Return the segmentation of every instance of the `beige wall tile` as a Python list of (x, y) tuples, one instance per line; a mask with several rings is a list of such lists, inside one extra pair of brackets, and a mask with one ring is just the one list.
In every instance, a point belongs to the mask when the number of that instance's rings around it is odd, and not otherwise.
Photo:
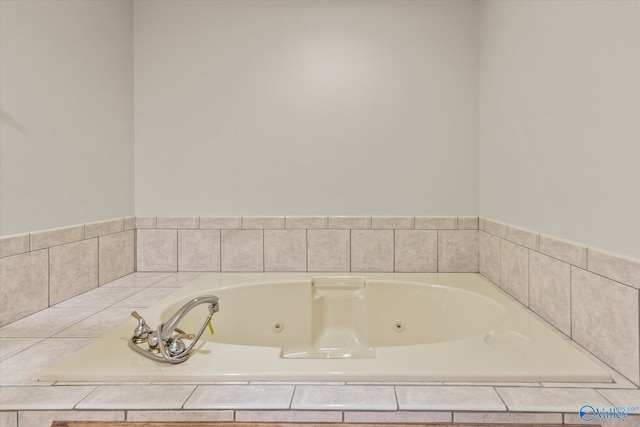
[(636, 384), (640, 384), (640, 353), (638, 311), (638, 290), (615, 282), (576, 267), (571, 267), (572, 328), (572, 338), (624, 375)]
[(351, 271), (393, 271), (394, 265), (394, 230), (351, 230)]
[(178, 230), (178, 271), (220, 271), (220, 230), (188, 230)]
[(532, 250), (529, 255), (529, 307), (538, 314), (566, 335), (571, 337), (571, 300), (570, 265)]
[(2, 280), (2, 286), (0, 286), (0, 326), (4, 325), (48, 307), (49, 300), (48, 291), (49, 277), (48, 250), (35, 251), (0, 259), (0, 276)]
[(98, 239), (95, 238), (87, 240), (63, 245), (50, 248), (50, 304), (53, 305), (97, 287), (98, 287)]
[(500, 285), (500, 275), (501, 269), (500, 262), (500, 243), (501, 239), (493, 235), (479, 230), (479, 272), (488, 279), (492, 281), (495, 285)]
[(410, 410), (453, 410), (502, 411), (506, 409), (503, 403), (493, 387), (449, 386), (396, 386), (396, 391), (399, 409)]
[(287, 229), (324, 229), (328, 228), (328, 216), (287, 216), (285, 219), (285, 225)]
[(328, 220), (329, 222), (329, 228), (334, 229), (366, 229), (371, 228), (371, 216), (330, 216)]
[(263, 230), (221, 230), (221, 271), (263, 271), (264, 267), (263, 262)]
[(135, 216), (131, 216), (123, 218), (123, 223), (124, 231), (130, 230), (134, 230), (136, 227), (136, 220)]
[(84, 225), (80, 225), (76, 226), (66, 227), (55, 229), (32, 232), (31, 234), (31, 249), (32, 251), (58, 245), (79, 241), (84, 239)]
[(194, 393), (190, 395), (183, 407), (189, 409), (288, 409), (294, 389), (294, 385), (244, 385), (226, 384), (224, 385), (202, 385), (198, 386)]
[(210, 216), (206, 217), (200, 217), (200, 229), (238, 229), (242, 228), (242, 217), (225, 217)]
[(122, 218), (110, 220), (95, 222), (85, 224), (85, 234), (84, 238), (87, 239), (102, 236), (109, 234), (120, 232), (124, 230), (124, 221)]
[(437, 230), (395, 230), (395, 260), (394, 271), (401, 272), (437, 272)]
[(528, 249), (505, 240), (501, 240), (501, 268), (500, 287), (523, 304), (528, 306), (529, 301), (528, 294), (528, 255), (529, 251)]
[(476, 216), (459, 216), (457, 221), (458, 229), (462, 229), (477, 230), (479, 227), (479, 218)]
[(285, 221), (284, 216), (277, 216), (273, 217), (242, 217), (242, 229), (283, 229), (285, 225)]
[(507, 234), (508, 234), (507, 239), (512, 242), (526, 247), (537, 251), (539, 248), (539, 233), (531, 231), (521, 228), (509, 225), (508, 227)]
[(415, 216), (415, 228), (418, 229), (457, 229), (457, 222), (458, 218), (450, 216), (445, 217), (425, 216)]
[(137, 247), (136, 258), (137, 271), (155, 271), (159, 272), (164, 271), (177, 271), (177, 230), (138, 229), (136, 232)]
[(81, 400), (91, 392), (96, 387), (92, 386), (59, 386), (55, 387), (39, 386), (21, 386), (17, 387), (4, 387), (0, 389), (0, 401), (3, 409), (20, 410), (66, 409), (73, 409), (75, 404)]
[(157, 224), (157, 218), (154, 216), (136, 216), (136, 227), (137, 229), (146, 228), (155, 229)]
[(154, 410), (150, 411), (130, 411), (127, 411), (127, 422), (149, 423), (153, 422), (174, 423), (176, 422), (181, 423), (189, 422), (196, 423), (207, 423), (225, 421), (234, 421), (234, 410), (220, 410), (206, 411), (208, 410), (194, 411), (183, 410), (173, 411), (169, 410), (161, 411)]
[(308, 260), (308, 271), (331, 271), (346, 272), (350, 271), (350, 230), (307, 230)]
[(99, 237), (99, 286), (131, 273), (135, 272), (135, 242), (134, 229), (122, 232)]
[(496, 236), (506, 239), (508, 234), (508, 225), (504, 223), (486, 218), (480, 218), (480, 229), (485, 231)]
[(138, 409), (180, 409), (196, 387), (192, 385), (101, 385), (76, 405), (76, 409)]
[[(289, 410), (237, 410), (235, 422), (267, 423), (304, 423), (308, 425), (307, 423), (338, 423), (342, 421), (342, 412), (338, 411), (311, 411), (307, 410), (303, 411)], [(292, 427), (296, 427), (294, 424)]]
[(478, 230), (438, 230), (438, 272), (478, 272), (479, 259), (478, 258)]
[(372, 229), (414, 229), (415, 217), (411, 216), (373, 216), (372, 219)]
[(157, 219), (157, 229), (195, 229), (199, 228), (199, 220), (200, 220), (198, 216), (158, 216)]
[(540, 233), (539, 242), (539, 250), (540, 252), (568, 263), (585, 269), (587, 268), (587, 247), (579, 244), (545, 235)]
[(264, 255), (265, 271), (306, 271), (307, 265), (306, 230), (264, 230)]
[(640, 260), (630, 258), (610, 253), (605, 251), (590, 247), (588, 250), (588, 269), (591, 271), (636, 288), (640, 288)]
[(598, 407), (603, 407), (608, 406), (608, 402), (593, 389), (567, 388), (531, 387), (496, 387), (497, 392), (506, 404), (509, 411), (520, 412), (551, 412), (578, 411), (583, 405), (588, 404)]
[(0, 412), (0, 426), (3, 427), (17, 427), (18, 417), (18, 413), (14, 411), (10, 412), (6, 411), (8, 412)]
[(427, 423), (450, 423), (452, 419), (452, 413), (447, 411), (398, 411), (344, 411), (344, 423), (378, 424), (383, 423), (406, 424)]
[(69, 410), (65, 411), (21, 411), (19, 414), (19, 427), (48, 427), (52, 425), (54, 421), (71, 421), (94, 422), (121, 422), (125, 421), (125, 416), (124, 411), (82, 411)]
[(30, 247), (29, 233), (22, 234), (5, 236), (0, 237), (0, 257), (10, 256), (28, 252)]
[(538, 425), (551, 424), (562, 424), (562, 413), (525, 413), (503, 412), (454, 412), (453, 417), (454, 423), (476, 424), (534, 424)]

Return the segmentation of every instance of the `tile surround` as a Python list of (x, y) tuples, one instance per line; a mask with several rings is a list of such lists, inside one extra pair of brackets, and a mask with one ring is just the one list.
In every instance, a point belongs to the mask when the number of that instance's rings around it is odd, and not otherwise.
[(187, 217), (163, 216), (159, 216), (156, 220), (156, 228), (161, 229), (195, 229), (199, 228), (199, 224), (200, 218), (196, 216), (197, 217)]
[(328, 228), (328, 216), (286, 216), (285, 219), (285, 227), (288, 229), (323, 229)]
[(500, 256), (501, 239), (483, 231), (479, 231), (479, 272), (495, 284), (500, 284), (501, 265), (500, 264), (501, 259)]
[(366, 386), (349, 385), (341, 386), (327, 386), (301, 385), (296, 387), (294, 395), (291, 403), (291, 409), (306, 410), (370, 410), (385, 411), (383, 410), (395, 411), (397, 407), (395, 392), (393, 386), (376, 386), (372, 385)]
[(133, 273), (135, 270), (135, 232), (131, 230), (126, 231), (99, 237), (98, 242), (98, 269), (99, 285), (103, 285), (126, 275)]
[(28, 233), (15, 235), (5, 236), (0, 237), (0, 257), (5, 257), (19, 254), (29, 252), (30, 248), (30, 238)]
[[(540, 234), (536, 251), (535, 237), (538, 233), (480, 217), (480, 273), (495, 284), (500, 286), (570, 338), (576, 340), (624, 375), (636, 385), (640, 384), (640, 346), (638, 334), (640, 293), (635, 285), (637, 260), (611, 254), (580, 244)], [(529, 271), (527, 281), (529, 301), (524, 298), (525, 280), (521, 282), (520, 288), (506, 286), (503, 275), (512, 261), (502, 259), (504, 253), (496, 251), (497, 244), (502, 248), (516, 248), (522, 255), (527, 250), (529, 255)], [(587, 267), (598, 272), (587, 271)]]
[(242, 217), (242, 228), (245, 229), (263, 230), (264, 229), (280, 229), (284, 228), (285, 222), (285, 217)]
[(577, 412), (583, 405), (587, 404), (597, 407), (609, 407), (612, 405), (593, 389), (573, 388), (533, 388), (511, 387), (496, 387), (497, 391), (509, 410), (513, 411), (532, 412), (542, 411), (547, 412)]
[(478, 230), (438, 230), (438, 272), (478, 272)]
[(177, 230), (171, 229), (138, 229), (136, 238), (137, 252), (137, 259), (136, 263), (137, 271), (172, 272), (177, 271), (177, 261), (178, 241)]
[(437, 230), (395, 230), (395, 248), (394, 271), (403, 272), (437, 272), (437, 258), (438, 254), (437, 241)]
[(593, 247), (588, 247), (588, 270), (598, 274), (628, 285), (640, 290), (640, 261), (616, 255)]
[(92, 289), (96, 287), (133, 272), (135, 268), (135, 217), (124, 217), (53, 229), (0, 237), (0, 273), (3, 285), (0, 289), (0, 327), (37, 312), (61, 301)]
[(238, 272), (247, 271), (263, 271), (264, 267), (264, 234), (263, 230), (221, 230), (221, 267), (222, 271), (234, 271)]
[(308, 271), (326, 271), (345, 272), (351, 270), (350, 258), (351, 256), (351, 236), (349, 230), (307, 230), (307, 239)]
[(307, 270), (307, 255), (306, 251), (307, 239), (307, 235), (305, 230), (286, 230), (264, 230), (264, 267), (265, 271), (301, 272)]
[(615, 282), (579, 268), (571, 267), (572, 333), (572, 338), (637, 384), (640, 384), (640, 334), (638, 322), (629, 319), (637, 319), (639, 310), (638, 291), (630, 287), (620, 285)]
[(49, 306), (49, 257), (47, 249), (6, 257), (0, 259), (0, 277), (2, 277), (2, 286), (0, 286), (0, 327), (25, 316), (43, 309)]
[(116, 219), (89, 223), (85, 224), (85, 234), (84, 238), (87, 239), (103, 236), (124, 231), (124, 218)]
[(571, 336), (571, 285), (571, 276), (570, 265), (537, 252), (529, 252), (529, 304), (530, 308), (566, 335)]
[(500, 287), (505, 290), (519, 301), (525, 305), (529, 304), (528, 271), (528, 250), (525, 248), (502, 239), (500, 250), (501, 263), (500, 282)]
[(97, 387), (93, 386), (39, 387), (35, 387), (4, 387), (0, 388), (0, 410), (7, 408), (14, 410), (62, 410), (73, 409), (75, 404), (81, 399), (93, 391)]
[(85, 228), (84, 225), (76, 225), (78, 226), (73, 226), (34, 232), (30, 233), (31, 242), (30, 245), (30, 250), (33, 251), (63, 244), (79, 241), (84, 239), (84, 232)]
[(242, 217), (200, 217), (200, 229), (238, 229), (242, 228)]
[(400, 217), (395, 217), (373, 216), (372, 221), (371, 227), (374, 229), (415, 229), (415, 217), (408, 216)]
[(190, 397), (188, 402), (184, 406), (185, 409), (288, 409), (294, 390), (294, 385), (217, 385), (213, 386), (198, 386), (195, 391)]
[(180, 229), (178, 232), (178, 271), (220, 271), (220, 230), (206, 229), (202, 230), (190, 229)]
[(49, 427), (56, 421), (63, 420), (67, 421), (90, 422), (125, 422), (125, 411), (89, 411), (67, 410), (65, 411), (20, 411), (18, 423), (20, 427)]
[(106, 385), (97, 388), (74, 407), (78, 409), (104, 410), (123, 409), (181, 409), (186, 401), (193, 392), (196, 386), (190, 385), (118, 385), (116, 386)]
[(98, 238), (91, 239), (62, 245), (50, 248), (49, 253), (49, 282), (50, 304), (53, 305), (94, 288), (98, 287)]
[(415, 216), (415, 229), (430, 229), (434, 230), (445, 229), (458, 229), (457, 225), (458, 221), (457, 217), (435, 217)]
[(540, 234), (539, 241), (539, 250), (540, 252), (568, 263), (585, 269), (587, 268), (587, 247), (579, 244), (545, 235), (546, 234)]
[[(483, 219), (477, 220), (475, 229), (473, 226), (473, 218), (463, 219), (468, 217), (456, 217), (456, 227), (449, 231), (472, 231), (478, 228), (484, 231), (474, 232), (478, 235), (476, 246), (477, 248), (476, 253), (478, 266), (476, 267), (486, 278), (490, 275), (489, 271), (494, 271), (494, 277), (489, 279), (495, 279), (496, 266), (498, 271), (502, 270), (500, 256), (500, 252), (498, 249), (498, 259), (496, 259), (495, 242), (498, 243), (497, 247), (513, 248), (510, 244), (522, 249), (529, 252), (529, 260), (528, 283), (530, 299), (528, 302), (530, 308), (539, 311), (540, 315), (557, 327), (562, 331), (566, 333), (567, 314), (576, 313), (571, 320), (575, 323), (577, 321), (576, 316), (583, 316), (579, 308), (577, 312), (575, 310), (581, 302), (585, 306), (588, 299), (593, 307), (592, 299), (585, 296), (579, 296), (575, 297), (575, 293), (584, 293), (585, 286), (578, 285), (574, 286), (570, 283), (572, 294), (572, 310), (568, 310), (563, 311), (562, 307), (566, 304), (560, 301), (566, 301), (566, 266), (570, 264), (566, 260), (571, 259), (580, 263), (584, 260), (584, 264), (592, 273), (583, 269), (578, 269), (574, 267), (571, 273), (571, 277), (576, 284), (574, 273), (579, 270), (582, 272), (575, 274), (575, 277), (580, 278), (580, 274), (591, 274), (602, 279), (601, 275), (606, 276), (613, 280), (608, 280), (603, 292), (608, 294), (611, 290), (615, 304), (625, 302), (622, 306), (622, 312), (618, 315), (624, 319), (633, 319), (635, 314), (636, 325), (631, 324), (631, 328), (635, 327), (637, 331), (631, 330), (632, 342), (629, 347), (637, 352), (630, 354), (632, 359), (638, 360), (637, 351), (638, 347), (637, 341), (638, 339), (637, 324), (638, 314), (638, 287), (634, 280), (637, 261), (625, 259), (621, 261), (622, 257), (605, 253), (597, 249), (589, 248), (585, 246), (562, 241), (558, 239), (553, 239), (554, 243), (544, 242), (545, 236), (540, 236), (540, 248), (536, 251), (535, 237), (537, 233), (515, 227), (490, 220)], [(553, 402), (545, 404), (543, 399), (537, 399), (539, 401), (525, 402), (531, 409), (542, 401), (542, 406), (538, 410), (530, 409), (527, 410), (536, 412), (521, 412), (525, 409), (519, 409), (513, 413), (514, 408), (517, 408), (511, 400), (513, 407), (509, 407), (509, 412), (487, 412), (488, 406), (479, 410), (480, 412), (468, 412), (472, 410), (468, 406), (461, 413), (454, 409), (446, 410), (440, 407), (440, 411), (432, 410), (412, 411), (392, 410), (376, 408), (373, 411), (359, 408), (352, 410), (345, 409), (344, 412), (333, 410), (326, 411), (327, 407), (327, 403), (317, 402), (313, 403), (322, 406), (321, 410), (310, 410), (298, 411), (289, 409), (272, 411), (261, 408), (250, 410), (240, 410), (198, 411), (191, 411), (194, 417), (201, 415), (201, 412), (209, 412), (213, 414), (226, 414), (221, 416), (220, 421), (228, 420), (229, 415), (236, 417), (236, 421), (245, 419), (248, 421), (265, 422), (295, 422), (339, 422), (339, 417), (334, 421), (331, 417), (336, 414), (342, 415), (345, 422), (386, 422), (383, 420), (390, 420), (387, 422), (451, 422), (452, 419), (455, 423), (470, 422), (497, 422), (506, 423), (527, 422), (544, 424), (548, 424), (555, 420), (562, 415), (559, 411), (573, 412), (575, 408), (570, 409), (553, 406)], [(329, 232), (336, 231), (343, 232), (342, 236), (347, 248), (345, 260), (349, 263), (348, 269), (335, 270), (338, 271), (349, 271), (351, 268), (350, 264), (352, 259), (351, 254), (351, 242), (354, 230), (346, 229), (334, 230), (336, 229), (327, 228), (331, 222), (329, 217), (311, 217), (313, 220), (302, 220), (296, 224), (295, 216), (290, 223), (288, 217), (285, 216), (282, 228), (290, 229), (307, 234), (308, 242), (304, 248), (309, 254), (309, 270), (311, 270), (312, 238), (308, 237), (318, 231), (323, 232)], [(402, 245), (401, 238), (397, 237), (403, 233), (400, 232), (413, 232), (420, 231), (436, 233), (439, 238), (443, 232), (445, 237), (450, 237), (441, 229), (438, 231), (435, 230), (419, 229), (420, 222), (417, 217), (415, 218), (414, 229), (409, 228), (405, 229), (401, 228), (401, 222), (397, 222), (393, 228), (385, 229), (374, 217), (370, 217), (370, 222), (368, 226), (369, 230), (355, 229), (361, 231), (390, 231), (395, 234), (391, 242), (393, 255), (396, 257), (392, 268), (399, 272), (398, 256), (401, 251), (399, 249)], [(225, 225), (221, 219), (223, 217), (203, 217), (199, 219), (199, 226), (202, 231), (208, 228), (215, 230), (226, 229), (217, 225)], [(162, 277), (157, 277), (149, 280), (151, 286), (161, 286), (163, 279), (175, 286), (180, 286), (181, 280), (176, 281), (172, 279), (175, 275), (168, 276), (164, 272)], [(237, 230), (240, 231), (262, 231), (264, 237), (263, 244), (265, 249), (262, 255), (263, 269), (268, 271), (267, 262), (267, 237), (266, 239), (267, 231), (257, 230)], [(612, 355), (608, 354), (597, 354), (619, 369), (625, 364), (625, 360), (607, 359)], [(637, 383), (636, 372), (640, 367), (635, 366), (635, 371), (629, 371), (630, 368), (626, 369), (622, 369), (623, 373), (628, 376)], [(146, 225), (151, 228), (156, 228), (156, 217), (148, 217), (148, 221), (141, 221), (141, 225)], [(520, 389), (523, 387), (497, 387), (496, 389), (502, 398), (507, 402), (503, 394), (509, 394), (504, 389)], [(143, 408), (139, 407), (128, 411), (130, 415), (136, 410), (140, 420), (145, 421)], [(595, 316), (611, 317), (613, 309), (602, 308), (602, 314), (596, 313)], [(579, 391), (572, 392), (566, 391), (561, 393), (557, 392), (556, 396), (581, 396)], [(611, 352), (611, 346), (619, 344), (617, 342), (613, 344), (606, 343), (601, 346), (605, 352)], [(227, 217), (230, 218), (226, 226), (230, 229), (237, 221), (237, 217)], [(189, 412), (183, 410), (177, 411), (163, 410), (160, 414), (164, 413), (185, 414)], [(124, 219), (124, 224), (128, 223), (130, 227), (133, 222), (138, 222), (138, 218)], [(558, 293), (559, 287), (565, 290), (557, 297), (549, 297), (554, 291)], [(87, 301), (96, 300), (87, 296), (84, 303), (79, 299), (81, 305), (93, 305)], [(26, 381), (27, 384), (34, 379), (16, 377), (15, 381)], [(47, 387), (46, 385), (40, 385), (31, 388), (42, 388), (46, 389), (51, 388), (68, 387), (64, 386)], [(4, 328), (0, 328), (0, 336), (10, 332), (10, 329)], [(1, 412), (1, 417), (8, 413), (7, 419), (11, 419), (14, 412)], [(3, 361), (7, 361), (14, 357), (20, 357), (28, 349), (17, 355), (11, 356)], [(117, 282), (111, 282), (105, 287), (118, 287)], [(123, 414), (123, 410), (110, 410), (109, 413), (116, 413)], [(26, 414), (31, 413), (25, 410), (19, 414), (25, 414), (25, 420), (29, 419)], [(172, 228), (158, 231), (174, 231), (177, 233), (178, 228), (175, 229)], [(543, 277), (537, 277), (543, 273), (547, 274), (549, 278), (548, 280)], [(616, 323), (621, 320), (616, 319), (614, 327), (616, 328), (623, 323)], [(415, 251), (407, 250), (407, 257), (411, 254), (415, 255)], [(565, 416), (564, 420), (576, 420), (576, 416), (572, 418)], [(128, 286), (122, 286), (127, 294), (130, 290)], [(216, 218), (208, 224), (205, 218)], [(116, 297), (121, 300), (127, 297), (121, 294)], [(573, 387), (574, 390), (588, 390), (580, 387)], [(556, 272), (554, 266), (564, 266)], [(4, 257), (0, 262), (0, 267), (5, 260), (9, 257)], [(437, 246), (437, 249), (445, 250), (444, 246)], [(534, 390), (538, 390), (535, 388), (527, 388), (527, 392)], [(354, 397), (345, 397), (346, 401), (350, 401)], [(84, 233), (87, 234), (87, 225), (84, 225)], [(546, 300), (546, 306), (543, 296), (547, 291)], [(318, 417), (317, 419), (311, 414), (317, 412)], [(139, 283), (145, 283), (145, 279), (141, 278)], [(90, 294), (100, 290), (102, 289), (91, 290)], [(181, 421), (187, 419), (177, 415)], [(54, 310), (68, 310), (64, 308), (57, 308)], [(20, 424), (19, 427), (24, 427), (29, 424)], [(13, 331), (17, 331), (18, 321)], [(500, 274), (498, 274), (497, 281), (501, 280)], [(558, 303), (556, 307), (552, 306), (551, 303)], [(11, 411), (19, 410), (12, 406)], [(103, 236), (99, 237), (101, 246)], [(118, 304), (111, 299), (109, 303)], [(634, 393), (630, 396), (637, 400)], [(207, 225), (215, 225), (217, 227), (207, 227)], [(431, 245), (432, 241), (427, 239), (428, 244)], [(81, 240), (89, 239), (86, 235)], [(316, 251), (321, 248), (316, 244)], [(152, 273), (136, 273), (139, 274), (154, 274)], [(48, 248), (41, 251), (46, 253)], [(508, 243), (501, 243), (502, 239)], [(321, 249), (326, 252), (325, 246)], [(107, 282), (100, 281), (101, 285)], [(81, 412), (75, 409), (74, 413)], [(636, 421), (640, 421), (640, 418), (635, 418)], [(568, 245), (563, 246), (563, 243), (568, 243)], [(550, 288), (545, 290), (545, 285)], [(599, 390), (601, 395), (603, 395), (602, 390)], [(21, 237), (23, 243), (25, 237)], [(515, 250), (519, 252), (523, 252), (519, 249)], [(583, 312), (587, 310), (583, 306)], [(633, 336), (635, 336), (635, 342), (633, 342)], [(560, 401), (565, 397), (559, 397)], [(275, 231), (286, 231), (284, 230), (272, 230)], [(325, 223), (322, 218), (327, 219)], [(342, 225), (339, 220), (337, 224)], [(489, 232), (493, 231), (499, 235)], [(587, 253), (589, 258), (587, 264)], [(123, 285), (127, 283), (123, 280)], [(84, 310), (94, 310), (85, 308)], [(0, 402), (5, 402), (1, 398)], [(306, 413), (308, 418), (304, 418)], [(381, 416), (376, 419), (376, 415)], [(20, 387), (10, 387), (13, 388), (22, 388)], [(534, 392), (533, 395), (540, 392)], [(41, 406), (37, 409), (43, 409)], [(553, 254), (548, 253), (555, 251)], [(99, 265), (103, 262), (100, 260)], [(500, 235), (504, 232), (504, 236)], [(22, 247), (24, 250), (24, 243)], [(435, 421), (428, 421), (431, 419)]]
[(394, 230), (351, 230), (351, 271), (390, 272), (394, 269)]
[(181, 422), (200, 423), (230, 421), (234, 421), (234, 412), (229, 410), (210, 411), (206, 410), (199, 411), (179, 410), (151, 411), (152, 410), (142, 411), (131, 410), (127, 412), (127, 421), (135, 423), (160, 423), (158, 422), (167, 423)]
[(397, 386), (396, 389), (399, 409), (404, 410), (484, 410), (501, 411), (505, 410), (504, 404), (496, 392), (493, 387), (440, 386)]

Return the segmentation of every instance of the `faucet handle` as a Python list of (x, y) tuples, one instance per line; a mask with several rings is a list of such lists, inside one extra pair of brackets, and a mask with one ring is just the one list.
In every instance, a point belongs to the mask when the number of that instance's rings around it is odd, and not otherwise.
[(179, 335), (179, 338), (183, 339), (194, 340), (195, 336), (195, 334), (189, 333), (183, 333)]
[(133, 311), (130, 315), (138, 320), (138, 325), (135, 329), (133, 335), (133, 339), (136, 344), (139, 344), (147, 341), (150, 331), (150, 327), (146, 323), (143, 317), (139, 315), (136, 311)]

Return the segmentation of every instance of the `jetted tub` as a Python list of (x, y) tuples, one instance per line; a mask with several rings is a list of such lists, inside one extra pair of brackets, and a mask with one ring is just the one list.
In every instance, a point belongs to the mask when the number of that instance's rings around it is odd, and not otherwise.
[[(215, 273), (205, 274), (184, 288), (142, 313), (152, 328), (169, 317), (187, 301), (204, 294), (217, 295), (220, 300), (220, 311), (213, 316), (214, 335), (205, 332), (192, 357), (182, 364), (172, 365), (153, 361), (133, 351), (126, 345), (137, 323), (134, 319), (56, 365), (40, 379), (46, 381), (219, 381), (238, 380), (455, 381), (610, 382), (611, 378), (605, 370), (477, 274), (367, 274), (352, 276), (338, 276), (304, 273)], [(186, 332), (197, 332), (208, 313), (206, 305), (200, 305), (190, 312), (178, 326)]]

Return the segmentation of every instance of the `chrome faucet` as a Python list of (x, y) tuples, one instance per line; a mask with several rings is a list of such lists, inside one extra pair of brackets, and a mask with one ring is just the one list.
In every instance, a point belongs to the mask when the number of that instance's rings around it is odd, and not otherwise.
[[(219, 311), (219, 299), (215, 296), (205, 295), (193, 299), (185, 304), (172, 315), (167, 322), (159, 324), (153, 332), (141, 315), (134, 311), (130, 314), (139, 321), (129, 342), (131, 348), (143, 355), (157, 361), (176, 364), (186, 361), (190, 356), (191, 351), (208, 325), (212, 332), (211, 318), (215, 312)], [(197, 334), (188, 334), (178, 327), (180, 320), (197, 305), (209, 303), (209, 313)], [(189, 345), (185, 345), (184, 340), (192, 341)], [(145, 349), (141, 345), (145, 343), (149, 346)]]

